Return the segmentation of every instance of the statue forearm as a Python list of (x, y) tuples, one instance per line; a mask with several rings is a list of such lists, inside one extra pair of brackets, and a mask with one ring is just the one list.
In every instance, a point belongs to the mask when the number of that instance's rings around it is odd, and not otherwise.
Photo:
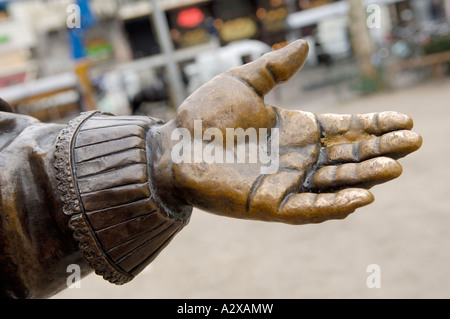
[(74, 263), (79, 265), (85, 274), (93, 270), (112, 283), (121, 284), (128, 282), (152, 261), (189, 219), (191, 207), (182, 207), (177, 211), (167, 208), (159, 199), (152, 185), (148, 160), (151, 155), (149, 135), (149, 128), (157, 122), (145, 117), (116, 117), (93, 112), (84, 114), (70, 122), (67, 127), (48, 124), (34, 123), (17, 136), (9, 146), (1, 151), (2, 163), (13, 163), (2, 175), (2, 211), (5, 215), (1, 222), (2, 275), (7, 274), (1, 288), (13, 297), (26, 298), (45, 297), (66, 287), (67, 266)]
[(128, 282), (150, 263), (173, 237), (189, 220), (191, 207), (180, 207), (178, 211), (170, 210), (158, 199), (150, 178), (149, 159), (151, 152), (148, 141), (149, 128), (157, 122), (146, 117), (116, 117), (93, 112), (83, 115), (72, 122), (60, 135), (56, 153), (56, 167), (58, 171), (59, 186), (64, 204), (64, 214), (71, 216), (70, 225), (91, 266), (95, 269), (96, 273), (113, 283), (120, 284)]
[(39, 298), (47, 296), (66, 287), (67, 269), (68, 264), (79, 264), (83, 274), (89, 273), (90, 269), (79, 250), (68, 226), (69, 218), (62, 213), (62, 205), (57, 187), (56, 173), (53, 166), (56, 137), (64, 125), (42, 124), (32, 118), (8, 113), (0, 113), (0, 124), (2, 131), (0, 137), (0, 234), (0, 294), (16, 298)]

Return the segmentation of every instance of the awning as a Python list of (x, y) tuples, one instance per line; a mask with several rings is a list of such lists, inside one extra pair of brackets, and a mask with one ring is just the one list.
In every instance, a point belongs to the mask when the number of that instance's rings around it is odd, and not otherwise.
[[(349, 5), (347, 1), (343, 0), (343, 1), (333, 3), (315, 8), (305, 10), (290, 14), (287, 18), (287, 25), (292, 29), (297, 29), (303, 27), (312, 25), (317, 23), (323, 20), (334, 16), (345, 15), (349, 12)], [(365, 0), (365, 5), (375, 4), (380, 5), (389, 4), (403, 1), (405, 0)]]

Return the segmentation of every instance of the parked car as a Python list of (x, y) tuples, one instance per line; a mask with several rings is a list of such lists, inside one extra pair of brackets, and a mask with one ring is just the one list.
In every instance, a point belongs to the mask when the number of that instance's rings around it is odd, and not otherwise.
[(240, 41), (233, 42), (223, 47), (217, 49), (206, 51), (197, 55), (194, 63), (188, 64), (184, 69), (185, 74), (189, 83), (187, 89), (189, 94), (191, 93), (215, 76), (220, 74), (230, 69), (255, 60), (271, 50), (270, 46), (258, 40), (242, 40)]

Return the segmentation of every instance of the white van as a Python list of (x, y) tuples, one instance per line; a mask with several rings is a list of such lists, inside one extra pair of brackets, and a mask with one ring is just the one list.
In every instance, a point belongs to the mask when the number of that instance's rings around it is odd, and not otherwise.
[(263, 42), (256, 40), (239, 40), (231, 43), (223, 47), (213, 50), (206, 51), (197, 55), (194, 63), (187, 65), (184, 70), (189, 82), (187, 90), (189, 94), (214, 77), (230, 69), (255, 60), (262, 56), (264, 54), (271, 51), (271, 47)]

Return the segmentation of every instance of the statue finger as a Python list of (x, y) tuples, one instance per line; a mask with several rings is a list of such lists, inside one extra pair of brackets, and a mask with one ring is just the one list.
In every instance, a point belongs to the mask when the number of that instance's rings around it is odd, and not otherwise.
[(309, 193), (293, 194), (287, 198), (282, 206), (276, 214), (275, 220), (281, 222), (291, 224), (298, 224), (319, 223), (327, 220), (336, 219), (343, 219), (358, 208), (365, 206), (373, 202), (374, 198), (370, 191), (365, 189), (353, 188), (348, 188), (335, 193), (320, 193), (322, 194)]
[(362, 187), (369, 188), (377, 184), (380, 184), (396, 178), (401, 175), (402, 171), (401, 165), (393, 159), (386, 157), (379, 157), (359, 163), (353, 163), (338, 165), (332, 165), (323, 167), (316, 172), (309, 181), (307, 186), (311, 189), (318, 190), (339, 189), (349, 187)]
[(405, 130), (401, 130), (399, 131), (390, 132), (380, 136), (371, 138), (353, 143), (338, 144), (322, 148), (320, 153), (319, 164), (322, 165), (329, 165), (333, 164), (357, 162), (380, 156), (385, 156), (397, 159), (401, 158), (417, 150), (421, 147), (423, 141), (421, 136), (413, 131)]
[(5, 101), (4, 100), (0, 98), (0, 111), (5, 112), (15, 113), (14, 112), (14, 108)]
[[(342, 139), (347, 139), (351, 141), (368, 134), (378, 136), (382, 135), (386, 133), (398, 130), (411, 130), (414, 124), (410, 116), (396, 112), (378, 112), (380, 113), (357, 114), (353, 115), (347, 114), (324, 114), (316, 115), (322, 132), (322, 137), (327, 138), (339, 137)], [(360, 133), (364, 133), (365, 134), (357, 135)]]
[(294, 110), (288, 110), (277, 107), (273, 107), (273, 108), (277, 115), (277, 126), (279, 129), (279, 146), (282, 148), (288, 148), (297, 147), (301, 148), (310, 145), (317, 144), (319, 137), (319, 131), (315, 114), (309, 112)]
[(303, 40), (298, 40), (279, 50), (270, 52), (258, 59), (252, 62), (230, 70), (226, 74), (236, 77), (245, 82), (255, 90), (259, 95), (263, 96), (273, 89), (277, 85), (288, 80), (301, 69), (307, 58), (309, 48), (307, 42)]

